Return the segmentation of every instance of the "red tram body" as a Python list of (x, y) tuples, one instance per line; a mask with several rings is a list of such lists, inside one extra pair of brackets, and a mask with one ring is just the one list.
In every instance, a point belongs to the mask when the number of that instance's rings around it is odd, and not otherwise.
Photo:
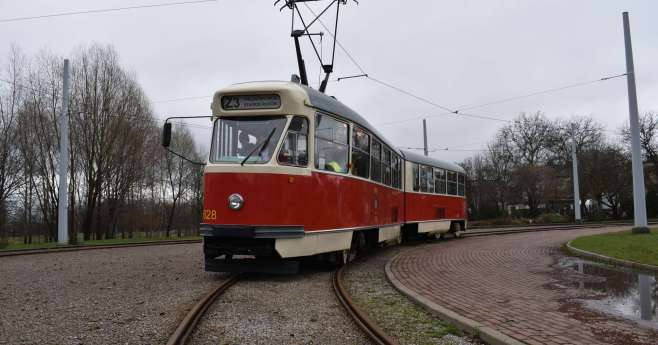
[(201, 227), (207, 271), (295, 271), (298, 263), (294, 258), (323, 255), (345, 262), (355, 247), (400, 241), (402, 235), (412, 233), (439, 234), (464, 230), (466, 225), (466, 203), (464, 195), (464, 172), (459, 166), (397, 149), (358, 114), (333, 98), (305, 86), (290, 82), (260, 82), (235, 85), (216, 92), (212, 104), (214, 127), (210, 158), (204, 172), (205, 192), (203, 223)]

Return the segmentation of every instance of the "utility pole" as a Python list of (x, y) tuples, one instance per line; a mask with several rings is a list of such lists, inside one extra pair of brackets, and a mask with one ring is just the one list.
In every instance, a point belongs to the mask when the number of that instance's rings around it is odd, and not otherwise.
[(573, 179), (574, 197), (574, 202), (575, 222), (578, 223), (582, 222), (580, 205), (579, 184), (578, 166), (577, 157), (577, 147), (576, 143), (575, 138), (572, 138), (571, 144), (572, 158)]
[(62, 106), (60, 118), (60, 146), (59, 169), (58, 230), (58, 245), (67, 245), (69, 241), (68, 236), (68, 182), (67, 177), (68, 173), (69, 153), (69, 113), (68, 109), (69, 101), (70, 73), (70, 68), (69, 59), (64, 59), (63, 82)]
[(644, 320), (650, 321), (653, 319), (652, 300), (651, 296), (653, 291), (652, 286), (652, 277), (648, 275), (639, 273), (639, 279), (638, 288), (640, 296), (640, 309), (641, 319)]
[(426, 119), (423, 119), (423, 128), (424, 146), (424, 155), (427, 156), (428, 156), (428, 152), (427, 135), (427, 130)]
[(642, 155), (640, 141), (639, 118), (635, 79), (631, 37), (628, 12), (623, 12), (623, 21), (625, 44), (627, 76), (630, 122), (631, 135), (633, 186), (634, 212), (634, 217), (635, 225), (633, 229), (633, 234), (638, 234), (649, 233), (646, 211), (645, 191)]

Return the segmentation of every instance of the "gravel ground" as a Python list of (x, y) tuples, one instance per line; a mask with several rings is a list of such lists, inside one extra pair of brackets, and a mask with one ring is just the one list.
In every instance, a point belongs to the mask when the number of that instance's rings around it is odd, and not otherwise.
[(178, 245), (126, 248), (0, 258), (0, 344), (163, 344), (193, 303), (226, 276), (221, 274), (209, 274), (202, 270), (201, 244)]
[(228, 290), (226, 294), (220, 297), (208, 311), (205, 318), (195, 331), (191, 344), (335, 344), (346, 345), (371, 343), (350, 318), (336, 299), (332, 288), (330, 271), (308, 268), (298, 275), (284, 276), (275, 276), (261, 275), (250, 277), (239, 282)]
[(439, 320), (398, 292), (386, 279), (385, 268), (386, 263), (405, 248), (398, 246), (390, 248), (381, 249), (358, 260), (352, 264), (344, 275), (345, 283), (355, 303), (368, 314), (369, 318), (375, 322), (390, 336), (398, 340), (401, 345), (471, 345), (480, 343), (462, 336), (458, 329)]

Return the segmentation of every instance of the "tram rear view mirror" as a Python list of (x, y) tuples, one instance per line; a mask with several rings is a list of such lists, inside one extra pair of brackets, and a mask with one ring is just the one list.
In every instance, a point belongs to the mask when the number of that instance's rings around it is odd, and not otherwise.
[(165, 148), (170, 146), (171, 140), (171, 136), (172, 124), (170, 123), (165, 123), (163, 128), (162, 143), (162, 144)]

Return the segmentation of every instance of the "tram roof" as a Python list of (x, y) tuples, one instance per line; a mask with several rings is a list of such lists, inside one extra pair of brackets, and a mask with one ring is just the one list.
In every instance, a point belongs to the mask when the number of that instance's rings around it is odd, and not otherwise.
[(249, 91), (255, 88), (261, 91), (269, 90), (274, 91), (287, 90), (296, 93), (301, 92), (305, 93), (308, 98), (308, 105), (319, 110), (324, 111), (352, 122), (366, 129), (384, 143), (395, 152), (400, 155), (406, 160), (413, 162), (432, 166), (462, 173), (466, 171), (456, 164), (428, 157), (412, 152), (405, 150), (400, 150), (381, 134), (378, 130), (359, 114), (335, 98), (327, 95), (307, 86), (287, 81), (262, 81), (258, 82), (250, 82), (234, 84), (219, 92), (228, 92)]
[(401, 151), (387, 139), (373, 126), (359, 114), (335, 98), (327, 95), (307, 86), (287, 81), (262, 81), (260, 82), (250, 82), (235, 84), (229, 87), (227, 91), (235, 92), (241, 89), (245, 90), (256, 87), (261, 90), (265, 88), (275, 91), (284, 89), (291, 90), (296, 89), (306, 94), (308, 98), (308, 105), (312, 107), (342, 118), (352, 122), (369, 131), (390, 148), (399, 155), (401, 155)]
[(398, 154), (402, 152), (398, 149), (373, 126), (359, 114), (335, 98), (327, 95), (309, 87), (301, 85), (300, 86), (305, 90), (309, 97), (312, 106), (317, 108), (337, 115), (341, 117), (345, 118), (366, 129), (387, 145)]
[(461, 173), (465, 173), (465, 170), (460, 166), (456, 164), (436, 159), (429, 157), (413, 152), (405, 150), (401, 150), (402, 153), (405, 160), (412, 162), (431, 166), (449, 170)]

